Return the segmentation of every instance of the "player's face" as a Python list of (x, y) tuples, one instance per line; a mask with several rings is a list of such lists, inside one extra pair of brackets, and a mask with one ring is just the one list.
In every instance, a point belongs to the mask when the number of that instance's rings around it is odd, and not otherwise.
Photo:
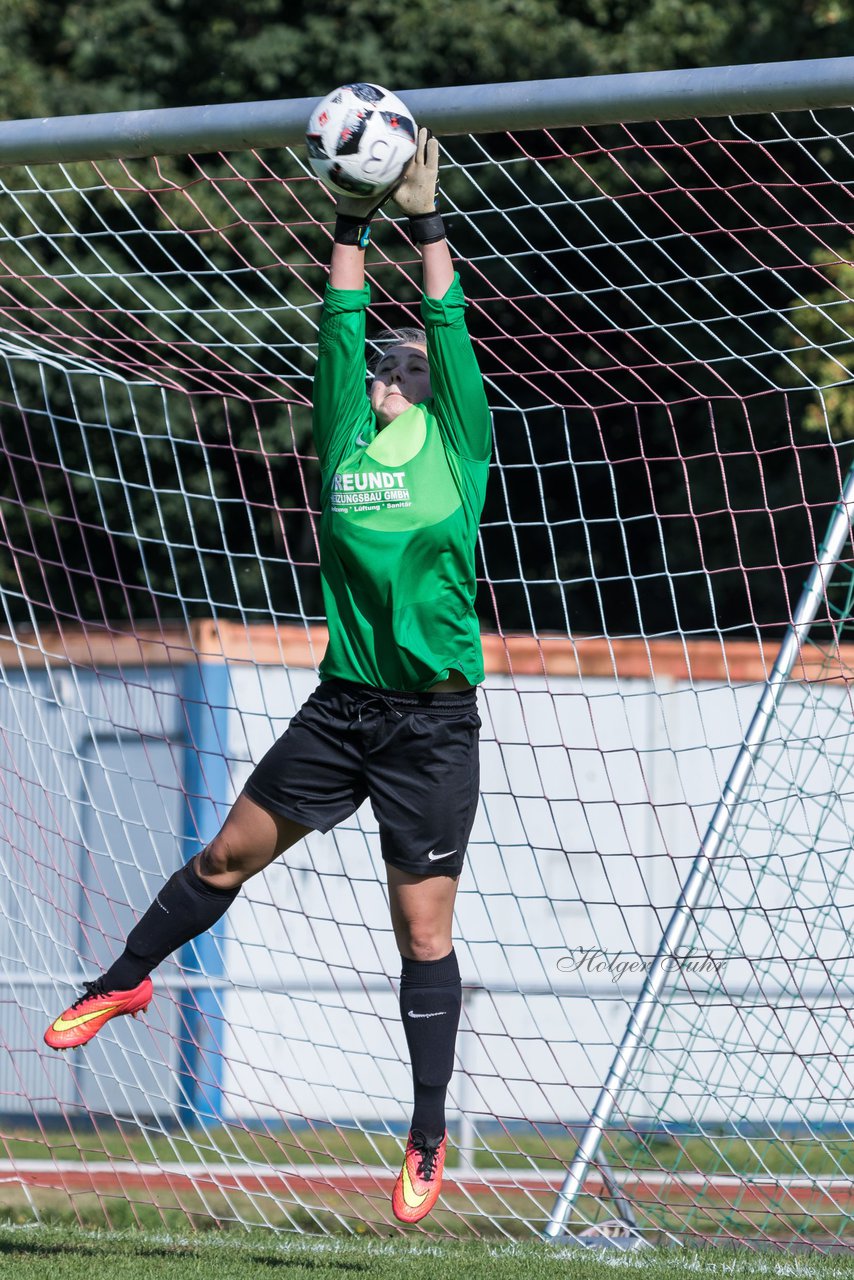
[(376, 369), (370, 395), (371, 405), (376, 415), (379, 428), (384, 427), (413, 405), (429, 400), (432, 394), (426, 347), (417, 343), (405, 343), (390, 348), (383, 356)]

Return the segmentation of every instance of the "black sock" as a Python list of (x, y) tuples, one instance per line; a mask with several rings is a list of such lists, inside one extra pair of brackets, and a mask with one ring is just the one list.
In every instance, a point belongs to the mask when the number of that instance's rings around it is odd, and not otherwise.
[(171, 876), (128, 936), (124, 952), (104, 974), (104, 986), (107, 991), (129, 990), (136, 986), (173, 951), (212, 927), (223, 915), (239, 893), (239, 888), (224, 890), (210, 885), (197, 876), (192, 860)]
[(445, 1102), (447, 1087), (453, 1074), (454, 1052), (462, 1001), (461, 979), (454, 949), (447, 956), (435, 961), (418, 961), (402, 958), (400, 997), (401, 1014), (411, 1058), (414, 1089), (414, 1107), (411, 1128), (421, 1130), (429, 1142), (439, 1142), (445, 1130)]

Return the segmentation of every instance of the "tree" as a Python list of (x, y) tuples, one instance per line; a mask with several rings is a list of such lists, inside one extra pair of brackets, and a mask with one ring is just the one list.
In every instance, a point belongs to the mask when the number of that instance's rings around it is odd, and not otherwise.
[(792, 365), (785, 372), (788, 382), (796, 382), (795, 369), (804, 377), (797, 382), (817, 389), (818, 394), (811, 398), (803, 411), (801, 422), (805, 430), (840, 442), (854, 440), (854, 397), (851, 390), (854, 379), (854, 242), (849, 242), (838, 262), (827, 262), (827, 253), (813, 255), (820, 274), (826, 278), (828, 287), (811, 292), (805, 299), (796, 299), (787, 314), (787, 328), (779, 334), (781, 346), (790, 346)]
[[(852, 0), (529, 0), (243, 0), (52, 0), (0, 0), (4, 28), (0, 112), (22, 117), (316, 95), (349, 78), (373, 78), (398, 89), (822, 56), (836, 53), (852, 35)], [(86, 318), (85, 350), (146, 370), (173, 366), (188, 334), (195, 359), (215, 371), (219, 341), (240, 342), (248, 379), (253, 343), (276, 350), (281, 331), (269, 328), (269, 282), (274, 272), (282, 312), (295, 325), (306, 296), (301, 277), (325, 251), (322, 234), (308, 223), (292, 236), (285, 205), (261, 213), (266, 161), (243, 157), (241, 182), (231, 182), (229, 162), (206, 157), (203, 174), (179, 157), (162, 162), (150, 196), (107, 166), (103, 191), (83, 166), (38, 173), (55, 198), (41, 204), (24, 174), (6, 174), (18, 196), (2, 210), (5, 302), (12, 332), (24, 312), (38, 341), (53, 344), (52, 316), (74, 304)], [(242, 580), (218, 583), (224, 609), (264, 608), (267, 586), (257, 568), (258, 553), (274, 560), (288, 531), (271, 523), (259, 548), (240, 512), (240, 493), (265, 493), (270, 506), (300, 511), (306, 500), (296, 468), (268, 468), (265, 458), (303, 445), (305, 410), (287, 411), (274, 395), (257, 405), (239, 395), (205, 422), (206, 456), (184, 452), (180, 483), (168, 481), (175, 448), (149, 446), (166, 490), (156, 519), (166, 522), (171, 548), (147, 546), (145, 562), (114, 530), (150, 531), (156, 513), (137, 494), (134, 512), (115, 474), (116, 460), (135, 468), (132, 407), (115, 394), (110, 405), (114, 434), (94, 431), (89, 444), (65, 431), (63, 464), (42, 466), (27, 509), (13, 483), (36, 478), (23, 461), (30, 429), (48, 450), (45, 414), (5, 427), (4, 447), (14, 462), (1, 482), (6, 543), (31, 575), (18, 603), (24, 615), (31, 599), (62, 601), (77, 615), (159, 609), (152, 581), (170, 583), (201, 612), (206, 607), (181, 490), (229, 499), (227, 536), (215, 502), (195, 504), (196, 535), (212, 567), (227, 544), (240, 555)], [(595, 527), (593, 561), (624, 580), (601, 590), (572, 588), (570, 614), (576, 628), (667, 630), (679, 625), (736, 627), (785, 616), (783, 575), (763, 571), (776, 555), (798, 575), (805, 532), (790, 518), (779, 531), (761, 509), (756, 471), (729, 459), (729, 485), (708, 462), (652, 493), (637, 454), (637, 426), (616, 411), (585, 427), (575, 417), (576, 448), (600, 466), (581, 469), (579, 508)], [(525, 170), (532, 205), (511, 230), (498, 212), (477, 221), (499, 253), (489, 268), (493, 321), (509, 338), (501, 351), (508, 389), (520, 404), (533, 394), (513, 341), (519, 316), (510, 301), (517, 283), (508, 255), (529, 235), (540, 189), (545, 203), (556, 187), (573, 197), (589, 196), (598, 177), (620, 195), (606, 154), (585, 159), (586, 174), (569, 158), (581, 135), (566, 130), (558, 139), (567, 155)], [(577, 258), (561, 265), (575, 287), (561, 320), (573, 326), (577, 392), (605, 358), (616, 368), (632, 366), (632, 304), (614, 303), (612, 331), (587, 339), (602, 326), (585, 302), (590, 269)], [(535, 581), (542, 554), (542, 498), (531, 467), (514, 471), (513, 518), (521, 530), (522, 576)], [(501, 619), (510, 626), (537, 626), (562, 626), (564, 602), (559, 589), (507, 587)], [(73, 536), (61, 517), (73, 501), (88, 532), (71, 555), (79, 565), (121, 555), (119, 569), (81, 585), (66, 569), (58, 542)], [(768, 426), (764, 482), (771, 501), (785, 508), (791, 497), (792, 456)], [(743, 452), (746, 427), (736, 404), (718, 417), (720, 436), (708, 448)], [(835, 459), (830, 449), (810, 451), (803, 466), (815, 474), (813, 491), (833, 494)], [(736, 241), (720, 249), (720, 306), (736, 317), (743, 303), (725, 273), (740, 251)], [(643, 425), (645, 455), (667, 457), (673, 427), (652, 413)], [(557, 556), (566, 580), (584, 577), (570, 523), (554, 516), (564, 539)], [(83, 380), (75, 389), (75, 412), (96, 425), (104, 408), (96, 382)], [(678, 425), (685, 443), (706, 439), (700, 387), (696, 403), (680, 407)], [(669, 231), (664, 214), (650, 218), (635, 263), (655, 275), (655, 236)], [(174, 439), (190, 439), (196, 430), (188, 400), (168, 395)], [(648, 302), (650, 348), (665, 350), (666, 296)], [(481, 209), (506, 199), (499, 172), (479, 169)], [(705, 519), (702, 545), (687, 537), (691, 510), (723, 511), (729, 503), (738, 514)], [(18, 393), (37, 403), (41, 381), (19, 359), (14, 367)], [(554, 306), (531, 298), (525, 322), (548, 334)], [(446, 178), (448, 196), (465, 209), (473, 194), (461, 169)], [(689, 186), (695, 177), (690, 154), (669, 159), (673, 183)], [(54, 405), (71, 413), (69, 384), (62, 373), (48, 376)], [(660, 178), (638, 149), (633, 158), (635, 179), (652, 192)], [(477, 228), (459, 229), (458, 247), (473, 260), (484, 251)], [(540, 389), (571, 409), (577, 401), (563, 383), (540, 378)], [(829, 395), (837, 430), (847, 432), (847, 398)], [(723, 571), (746, 555), (758, 567), (747, 592), (745, 575)], [(725, 158), (712, 158), (706, 202), (726, 202), (713, 190)], [(163, 296), (164, 308), (143, 333), (136, 316)], [(515, 457), (517, 429), (504, 416), (504, 457)], [(795, 424), (796, 444), (815, 437), (810, 412)], [(664, 519), (664, 540), (647, 536), (654, 508)], [(311, 527), (295, 516), (307, 544), (295, 560), (311, 560)], [(765, 217), (759, 193), (745, 194), (743, 207)], [(111, 576), (140, 588), (131, 600), (108, 582)], [(554, 511), (568, 502), (566, 486), (546, 499)], [(698, 324), (690, 337), (702, 360), (704, 333)], [(321, 194), (310, 191), (308, 209), (322, 217)], [(810, 161), (805, 155), (792, 161), (793, 183)], [(621, 459), (617, 497), (607, 468)], [(165, 265), (169, 297), (152, 276)], [(664, 563), (673, 577), (673, 591), (662, 591)], [(80, 352), (79, 331), (69, 331), (70, 351)], [(851, 281), (837, 272), (835, 286), (850, 293)], [(300, 356), (295, 372), (306, 378), (311, 368)], [(145, 235), (168, 227), (169, 241)], [(282, 593), (296, 609), (293, 582)], [(237, 282), (243, 299), (231, 315)], [(73, 248), (72, 285), (65, 246)], [(37, 576), (48, 566), (49, 590)], [(629, 570), (642, 585), (629, 591)], [(86, 454), (103, 439), (103, 455)], [(229, 214), (223, 192), (237, 203)], [(820, 300), (812, 312), (830, 315)]]

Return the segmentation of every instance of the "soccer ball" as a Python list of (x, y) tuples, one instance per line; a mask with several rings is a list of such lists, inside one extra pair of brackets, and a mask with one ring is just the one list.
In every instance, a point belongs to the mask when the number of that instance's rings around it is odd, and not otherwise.
[(364, 83), (354, 83), (335, 89), (316, 106), (309, 119), (306, 136), (310, 163), (320, 179), (334, 194), (362, 198), (379, 198), (396, 184), (416, 150), (416, 124), (410, 112), (398, 97), (380, 86)]

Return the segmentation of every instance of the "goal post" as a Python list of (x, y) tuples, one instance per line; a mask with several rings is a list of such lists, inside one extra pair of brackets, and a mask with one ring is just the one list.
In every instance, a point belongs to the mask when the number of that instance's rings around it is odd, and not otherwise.
[(854, 468), (849, 472), (840, 502), (834, 511), (816, 563), (809, 576), (763, 690), (696, 857), (661, 940), (596, 1103), (589, 1126), (580, 1137), (578, 1151), (560, 1189), (544, 1233), (547, 1239), (560, 1239), (586, 1176), (643, 1045), (655, 1004), (665, 1001), (669, 979), (696, 909), (709, 883), (715, 860), (731, 830), (734, 817), (775, 714), (780, 695), (800, 662), (813, 624), (820, 610), (826, 610), (829, 583), (850, 539), (854, 507)]
[[(847, 1050), (854, 775), (850, 739), (852, 551), (850, 542), (854, 280), (850, 185), (854, 58), (401, 93), (408, 106), (443, 139), (442, 195), (494, 421), (495, 452), (478, 551), (478, 605), (485, 655), (481, 803), (458, 899), (456, 940), (466, 997), (449, 1108), (452, 1132), (442, 1205), (423, 1228), (447, 1234), (849, 1246), (854, 1150)], [(318, 471), (310, 436), (310, 387), (334, 208), (309, 171), (301, 139), (313, 99), (0, 123), (0, 973), (0, 1166), (4, 1213), (51, 1212), (96, 1225), (217, 1223), (297, 1231), (385, 1233), (411, 1091), (377, 833), (369, 805), (329, 835), (315, 834), (247, 886), (219, 926), (161, 966), (148, 1018), (118, 1020), (72, 1061), (42, 1052), (46, 1018), (115, 951), (163, 878), (213, 834), (251, 769), (311, 690), (325, 642), (317, 559)], [(418, 255), (392, 217), (381, 216), (371, 251), (369, 336), (417, 315)]]

